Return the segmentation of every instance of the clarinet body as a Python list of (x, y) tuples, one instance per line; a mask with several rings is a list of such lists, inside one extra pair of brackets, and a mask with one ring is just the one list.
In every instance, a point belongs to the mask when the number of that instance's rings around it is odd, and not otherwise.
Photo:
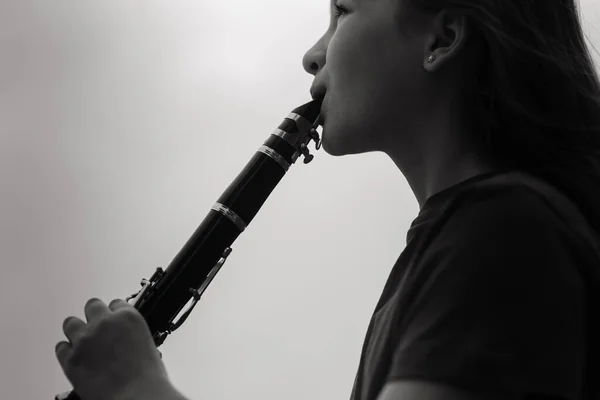
[[(266, 200), (290, 167), (303, 154), (305, 165), (313, 159), (307, 146), (312, 139), (316, 142), (316, 150), (320, 148), (321, 142), (316, 128), (320, 121), (321, 100), (313, 100), (293, 110), (257, 151), (241, 172), (218, 199), (204, 219), (183, 247), (165, 270), (159, 267), (149, 279), (142, 279), (140, 291), (125, 298), (139, 311), (146, 321), (157, 347), (163, 343), (167, 336), (180, 327), (197, 303), (205, 290), (226, 260), (232, 250), (230, 246), (254, 218)], [(81, 400), (75, 392), (71, 391), (56, 395), (54, 400)], [(188, 308), (181, 312), (189, 302)], [(180, 313), (181, 317), (175, 320)]]

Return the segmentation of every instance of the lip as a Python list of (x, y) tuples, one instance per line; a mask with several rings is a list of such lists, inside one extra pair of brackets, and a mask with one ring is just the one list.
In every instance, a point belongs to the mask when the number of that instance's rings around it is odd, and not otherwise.
[(325, 101), (324, 103), (325, 96), (323, 96), (323, 102), (321, 107), (319, 116), (317, 120), (317, 123), (318, 125), (323, 127), (323, 125), (325, 122), (326, 113), (325, 106)]
[(321, 113), (318, 118), (316, 122), (317, 125), (322, 126), (323, 126), (324, 121), (324, 117), (322, 113)]
[(325, 96), (327, 91), (326, 87), (323, 85), (314, 83), (311, 87), (309, 91), (311, 96), (314, 100), (318, 99), (322, 100)]

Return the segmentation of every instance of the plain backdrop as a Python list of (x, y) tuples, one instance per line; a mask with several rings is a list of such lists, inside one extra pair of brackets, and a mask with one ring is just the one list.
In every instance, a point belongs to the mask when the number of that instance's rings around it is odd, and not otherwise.
[[(313, 78), (302, 69), (301, 58), (328, 27), (329, 1), (223, 0), (77, 0), (68, 1), (2, 0), (0, 4), (0, 253), (2, 277), (0, 291), (0, 399), (52, 400), (56, 393), (72, 389), (55, 359), (54, 345), (65, 338), (60, 327), (69, 314), (83, 318), (83, 305), (96, 296), (107, 302), (137, 292), (141, 278), (149, 278), (157, 266), (166, 267), (223, 192), (263, 142), (293, 108), (310, 100), (309, 89)], [(274, 399), (347, 399), (350, 394), (369, 318), (392, 266), (404, 248), (407, 230), (419, 209), (403, 175), (384, 154), (375, 153), (336, 158), (315, 150), (312, 164), (295, 163), (248, 228), (233, 245), (233, 252), (185, 324), (168, 338), (160, 350), (175, 386), (191, 400)], [(600, 47), (600, 4), (595, 0), (581, 0), (585, 29), (594, 44)]]

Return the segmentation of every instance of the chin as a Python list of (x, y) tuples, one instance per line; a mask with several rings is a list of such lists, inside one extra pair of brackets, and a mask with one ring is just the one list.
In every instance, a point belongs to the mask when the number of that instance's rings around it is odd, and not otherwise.
[(322, 149), (327, 153), (332, 156), (341, 156), (346, 154), (348, 154), (342, 150), (344, 150), (342, 146), (341, 145), (340, 147), (338, 143), (332, 143), (326, 140), (322, 140)]
[(323, 129), (322, 140), (322, 149), (331, 156), (341, 156), (353, 154), (361, 154), (369, 151), (369, 150), (360, 145), (360, 141), (350, 140), (349, 135), (336, 135), (331, 132), (326, 132), (324, 127)]
[(344, 145), (345, 143), (337, 138), (333, 138), (333, 141), (330, 136), (322, 135), (322, 147), (324, 151), (330, 155), (335, 156), (342, 156), (350, 153)]

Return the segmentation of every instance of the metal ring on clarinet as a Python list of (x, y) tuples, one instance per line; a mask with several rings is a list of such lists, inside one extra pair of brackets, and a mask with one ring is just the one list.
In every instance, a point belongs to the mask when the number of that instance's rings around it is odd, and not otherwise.
[(239, 228), (241, 233), (245, 230), (247, 225), (237, 214), (228, 207), (218, 202), (213, 205), (211, 209), (225, 216)]

